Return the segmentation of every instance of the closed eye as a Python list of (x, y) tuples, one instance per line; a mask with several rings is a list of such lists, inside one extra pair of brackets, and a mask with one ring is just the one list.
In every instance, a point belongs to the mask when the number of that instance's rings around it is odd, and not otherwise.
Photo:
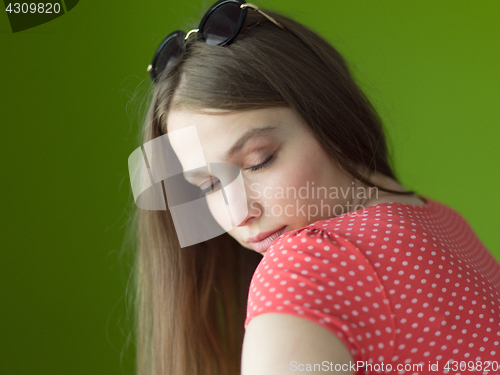
[[(221, 184), (219, 180), (215, 178), (211, 178), (215, 181), (212, 183), (207, 188), (203, 189), (201, 189), (200, 197), (202, 197), (208, 195), (217, 191), (221, 188)], [(266, 168), (270, 166), (275, 159), (275, 155), (273, 154), (272, 154), (261, 163), (257, 165), (247, 168), (247, 170), (254, 172), (260, 169)]]
[(268, 167), (275, 159), (275, 158), (274, 154), (272, 154), (263, 162), (255, 166), (249, 168), (247, 169), (253, 172), (258, 170), (264, 168)]

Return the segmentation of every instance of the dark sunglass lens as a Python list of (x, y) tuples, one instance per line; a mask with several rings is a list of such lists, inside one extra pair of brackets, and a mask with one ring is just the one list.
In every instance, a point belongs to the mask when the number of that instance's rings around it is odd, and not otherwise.
[(183, 39), (181, 35), (175, 36), (165, 42), (163, 46), (160, 50), (156, 59), (153, 70), (153, 74), (155, 78), (159, 76), (163, 71), (173, 65), (182, 52), (182, 45)]
[(235, 2), (225, 4), (219, 7), (214, 11), (210, 15), (202, 26), (202, 30), (200, 31), (207, 44), (219, 45), (224, 43), (234, 35), (236, 31), (241, 13), (240, 4)]

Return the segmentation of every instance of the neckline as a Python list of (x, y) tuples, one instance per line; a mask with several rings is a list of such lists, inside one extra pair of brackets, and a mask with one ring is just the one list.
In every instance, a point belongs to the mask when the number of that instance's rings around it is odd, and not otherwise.
[[(431, 206), (432, 200), (427, 197), (418, 195), (416, 196), (425, 202), (425, 205), (409, 204), (395, 201), (383, 202), (368, 206), (359, 210), (368, 209), (371, 207), (374, 207), (382, 205), (391, 204), (401, 205), (414, 208), (415, 209), (425, 209)], [(351, 211), (351, 212), (355, 212), (356, 211)], [(347, 213), (348, 215), (350, 212)]]
[(391, 205), (398, 205), (408, 207), (414, 210), (427, 210), (431, 208), (433, 201), (428, 197), (416, 195), (426, 203), (423, 205), (408, 204), (396, 201), (384, 202), (379, 203), (365, 207), (361, 208), (357, 210), (347, 212), (339, 216), (330, 218), (330, 220), (334, 219), (338, 219), (347, 216), (355, 216), (362, 212), (375, 208), (378, 208), (382, 206)]

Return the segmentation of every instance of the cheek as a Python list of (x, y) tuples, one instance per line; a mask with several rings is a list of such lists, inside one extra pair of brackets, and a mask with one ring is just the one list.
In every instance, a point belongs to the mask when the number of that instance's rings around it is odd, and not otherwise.
[(292, 150), (287, 161), (287, 172), (290, 180), (296, 183), (305, 185), (308, 180), (310, 184), (313, 181), (320, 181), (330, 164), (325, 152), (315, 138), (303, 129), (301, 129), (295, 138), (291, 150)]
[[(320, 158), (315, 158), (314, 155), (308, 154), (305, 155), (298, 155), (288, 162), (285, 167), (282, 168), (276, 180), (281, 187), (286, 190), (288, 188), (292, 191), (299, 191), (300, 188), (306, 186), (308, 182), (311, 188), (313, 181), (315, 186), (320, 185), (321, 181), (324, 176), (325, 170), (323, 163)], [(305, 198), (296, 197), (299, 199), (307, 199), (307, 196), (301, 195)]]
[(300, 166), (301, 183), (304, 185), (309, 181), (309, 187), (314, 181), (314, 187), (324, 187), (328, 189), (332, 187), (339, 187), (345, 184), (345, 177), (339, 169), (330, 159), (327, 154), (318, 143), (314, 141), (310, 141), (302, 150), (300, 160), (298, 162)]
[(213, 217), (216, 221), (226, 232), (234, 228), (229, 213), (228, 208), (226, 205), (221, 191), (218, 191), (207, 196), (207, 201), (208, 207)]

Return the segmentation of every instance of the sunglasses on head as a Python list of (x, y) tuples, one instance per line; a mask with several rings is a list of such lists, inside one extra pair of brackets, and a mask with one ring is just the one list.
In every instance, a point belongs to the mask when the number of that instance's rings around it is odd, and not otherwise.
[(243, 0), (218, 0), (207, 12), (203, 17), (199, 25), (198, 29), (194, 29), (186, 33), (180, 30), (172, 32), (163, 41), (158, 48), (153, 58), (152, 63), (148, 66), (147, 70), (151, 76), (152, 80), (156, 83), (159, 76), (163, 71), (173, 65), (178, 58), (182, 55), (186, 41), (192, 33), (197, 33), (197, 40), (213, 45), (224, 46), (230, 44), (235, 38), (241, 30), (244, 23), (248, 8), (249, 8), (259, 13), (282, 29), (285, 27), (271, 17), (260, 10), (254, 5)]

